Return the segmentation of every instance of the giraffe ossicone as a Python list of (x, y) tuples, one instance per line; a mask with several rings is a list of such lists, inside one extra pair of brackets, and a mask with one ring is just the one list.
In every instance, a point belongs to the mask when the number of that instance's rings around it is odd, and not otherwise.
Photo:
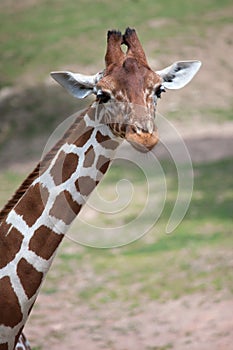
[[(91, 94), (95, 95), (96, 99), (86, 111), (75, 120), (64, 135), (29, 175), (0, 213), (0, 350), (30, 349), (22, 331), (36, 299), (40, 287), (56, 253), (57, 248), (72, 222), (79, 212), (90, 194), (102, 179), (110, 164), (120, 143), (125, 139), (140, 151), (148, 152), (159, 142), (158, 133), (154, 118), (158, 99), (166, 88), (176, 89), (185, 86), (197, 72), (200, 67), (200, 61), (182, 61), (156, 73), (150, 68), (143, 49), (134, 29), (127, 28), (124, 34), (118, 31), (109, 31), (107, 37), (106, 65), (103, 71), (92, 76), (87, 76), (64, 71), (52, 73), (52, 77), (77, 98), (84, 98)], [(127, 45), (127, 52), (122, 51), (121, 44)]]

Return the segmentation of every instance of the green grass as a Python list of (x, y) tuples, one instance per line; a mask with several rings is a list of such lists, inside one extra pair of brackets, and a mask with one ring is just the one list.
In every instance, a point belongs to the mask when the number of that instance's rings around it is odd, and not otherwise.
[(233, 106), (229, 107), (231, 108), (225, 109), (215, 108), (210, 110), (201, 112), (204, 116), (205, 112), (207, 112), (208, 116), (212, 116), (212, 120), (222, 121), (223, 120), (227, 120), (232, 121), (233, 119)]
[[(212, 24), (221, 26), (231, 20), (230, 11), (213, 19), (208, 15), (220, 10), (229, 8), (231, 4), (230, 0), (219, 1), (215, 0), (210, 0), (190, 2), (183, 0), (174, 1), (170, 0), (159, 1), (149, 0), (124, 0), (120, 2), (101, 0), (93, 2), (81, 0), (56, 0), (51, 1), (41, 0), (32, 6), (25, 4), (23, 0), (18, 4), (2, 0), (0, 6), (0, 43), (1, 58), (0, 69), (2, 86), (10, 85), (19, 80), (21, 76), (25, 75), (38, 80), (45, 77), (48, 71), (57, 69), (61, 66), (77, 64), (82, 65), (95, 64), (102, 65), (105, 48), (105, 37), (107, 29), (116, 28), (123, 30), (128, 26), (136, 27), (145, 45), (153, 40), (164, 44), (164, 40), (175, 35), (189, 39), (193, 34), (198, 35), (203, 34)], [(156, 24), (161, 20), (167, 21), (160, 29)]]
[(233, 107), (231, 104), (229, 107), (225, 108), (204, 108), (194, 109), (190, 109), (190, 107), (186, 105), (183, 105), (182, 110), (168, 111), (167, 110), (166, 115), (169, 120), (174, 120), (185, 122), (185, 121), (194, 119), (198, 115), (205, 116), (205, 123), (210, 122), (215, 122), (220, 123), (226, 121), (232, 121), (233, 119)]

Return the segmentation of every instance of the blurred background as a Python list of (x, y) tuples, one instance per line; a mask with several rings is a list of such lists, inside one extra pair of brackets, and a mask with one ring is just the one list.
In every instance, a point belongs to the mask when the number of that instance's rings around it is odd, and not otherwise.
[[(232, 0), (202, 0), (190, 1), (154, 0), (92, 1), (86, 0), (0, 0), (0, 205), (3, 206), (39, 159), (49, 136), (60, 123), (72, 114), (88, 105), (91, 100), (79, 101), (74, 99), (53, 82), (49, 75), (52, 70), (70, 70), (81, 73), (94, 74), (104, 68), (107, 29), (118, 29), (123, 32), (128, 26), (136, 29), (153, 70), (159, 70), (178, 60), (199, 59), (203, 64), (201, 70), (190, 84), (182, 90), (167, 92), (159, 102), (158, 111), (174, 124), (186, 143), (192, 159), (194, 172), (194, 187), (191, 204), (183, 221), (171, 235), (165, 235), (165, 227), (175, 202), (177, 193), (177, 172), (175, 163), (165, 155), (161, 146), (155, 151), (165, 175), (167, 187), (167, 196), (165, 206), (159, 221), (141, 240), (119, 249), (103, 250), (83, 247), (65, 239), (41, 292), (27, 326), (27, 333), (34, 349), (62, 349), (61, 344), (69, 345), (69, 349), (76, 349), (78, 345), (87, 349), (180, 349), (230, 349), (233, 339), (232, 331), (233, 283), (232, 269), (233, 155), (232, 49), (233, 45)], [(143, 208), (146, 178), (138, 167), (117, 162), (110, 170), (100, 189), (103, 196), (114, 198), (116, 182), (125, 177), (134, 185), (134, 199), (127, 212), (122, 212), (121, 225), (132, 221)], [(102, 222), (107, 226), (120, 219), (90, 212), (87, 208), (82, 215), (93, 227)], [(80, 222), (75, 222), (71, 229), (71, 233), (81, 228), (84, 234), (93, 234), (93, 228)], [(158, 184), (161, 179), (150, 172), (149, 177), (150, 183)], [(152, 187), (150, 195), (158, 195), (156, 186)]]

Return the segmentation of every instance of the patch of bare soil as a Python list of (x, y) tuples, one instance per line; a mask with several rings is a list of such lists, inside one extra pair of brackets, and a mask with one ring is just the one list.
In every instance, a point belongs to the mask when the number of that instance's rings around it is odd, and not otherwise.
[(100, 309), (91, 309), (84, 305), (73, 305), (69, 298), (69, 292), (65, 295), (40, 295), (37, 303), (35, 312), (28, 323), (25, 330), (30, 337), (32, 345), (39, 349), (48, 349), (52, 350), (65, 349), (74, 349), (97, 350), (101, 349), (118, 350), (160, 350), (170, 349), (179, 350), (228, 350), (232, 349), (233, 335), (233, 320), (232, 315), (233, 301), (225, 299), (220, 295), (213, 297), (206, 295), (190, 295), (177, 300), (171, 300), (165, 303), (160, 303), (156, 301), (142, 304), (137, 310), (131, 310), (125, 305), (116, 303), (104, 306)]

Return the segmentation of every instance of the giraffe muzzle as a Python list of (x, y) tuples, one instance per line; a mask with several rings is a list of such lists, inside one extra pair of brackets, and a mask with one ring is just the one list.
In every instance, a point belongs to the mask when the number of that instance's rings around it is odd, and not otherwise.
[(128, 126), (126, 133), (125, 138), (133, 147), (141, 152), (145, 153), (153, 149), (158, 142), (159, 140), (158, 131), (156, 127), (154, 126), (153, 130), (149, 129), (137, 128), (139, 127), (134, 125), (129, 127)]

